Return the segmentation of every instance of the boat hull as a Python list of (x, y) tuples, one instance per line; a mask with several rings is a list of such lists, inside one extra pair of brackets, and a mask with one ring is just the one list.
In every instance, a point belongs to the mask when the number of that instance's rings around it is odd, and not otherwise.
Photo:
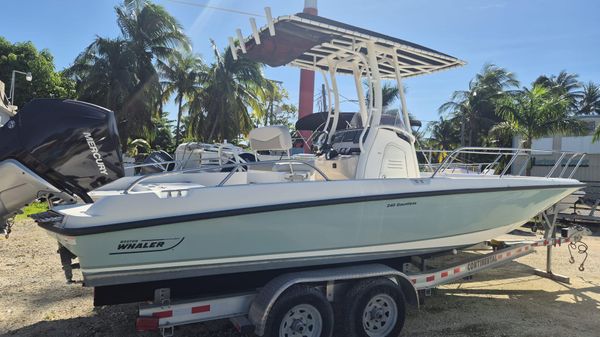
[(226, 213), (185, 221), (83, 235), (72, 236), (56, 230), (52, 231), (60, 243), (79, 257), (86, 285), (93, 286), (139, 282), (269, 269), (371, 260), (424, 254), (472, 245), (501, 235), (525, 223), (539, 212), (549, 207), (577, 189), (573, 186), (535, 187), (506, 188), (479, 192), (456, 190), (435, 191), (421, 194), (417, 193), (397, 194), (389, 198), (379, 198), (369, 201), (367, 197), (340, 203), (322, 205), (311, 203), (269, 210), (261, 208), (249, 209), (241, 214)]

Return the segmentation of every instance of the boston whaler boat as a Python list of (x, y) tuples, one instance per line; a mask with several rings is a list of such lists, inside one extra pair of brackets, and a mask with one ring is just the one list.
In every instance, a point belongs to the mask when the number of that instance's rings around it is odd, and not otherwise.
[[(34, 100), (0, 130), (0, 215), (7, 218), (32, 199), (50, 194), (57, 200), (50, 211), (34, 217), (38, 223), (79, 259), (85, 285), (97, 287), (276, 269), (369, 261), (438, 252), (472, 245), (511, 231), (585, 185), (576, 180), (557, 177), (529, 177), (510, 175), (514, 160), (507, 161), (495, 175), (445, 174), (443, 167), (432, 173), (420, 173), (403, 90), (399, 90), (402, 105), (394, 124), (382, 124), (382, 80), (395, 80), (402, 89), (402, 79), (464, 65), (461, 60), (416, 44), (313, 15), (301, 14), (276, 18), (237, 45), (231, 43), (232, 57), (245, 57), (274, 66), (290, 65), (322, 73), (332, 105), (323, 131), (314, 138), (320, 154), (312, 161), (285, 160), (253, 163), (232, 164), (230, 172), (204, 168), (124, 178), (113, 112), (93, 105), (67, 100)], [(349, 75), (355, 79), (360, 109), (355, 127), (336, 131), (341, 108), (336, 76)], [(288, 129), (271, 126), (252, 131), (249, 141), (254, 151), (286, 151), (292, 146)], [(361, 83), (366, 79), (374, 99), (367, 100)], [(497, 155), (527, 154), (527, 150), (511, 151), (499, 149)]]

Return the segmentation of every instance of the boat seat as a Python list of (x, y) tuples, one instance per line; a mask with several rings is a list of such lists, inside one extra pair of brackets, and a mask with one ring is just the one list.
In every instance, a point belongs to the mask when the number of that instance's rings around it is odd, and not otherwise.
[(292, 138), (289, 130), (286, 126), (276, 125), (272, 126), (267, 126), (254, 129), (250, 131), (248, 138), (249, 138), (250, 146), (253, 151), (288, 151), (289, 156), (289, 151), (292, 147)]

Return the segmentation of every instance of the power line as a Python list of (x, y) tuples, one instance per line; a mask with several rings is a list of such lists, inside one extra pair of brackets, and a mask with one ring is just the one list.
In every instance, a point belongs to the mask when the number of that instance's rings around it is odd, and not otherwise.
[(233, 9), (226, 8), (214, 6), (203, 4), (198, 3), (179, 0), (166, 0), (175, 3), (181, 4), (198, 7), (216, 10), (243, 15), (254, 17), (264, 17), (264, 15), (241, 11)]

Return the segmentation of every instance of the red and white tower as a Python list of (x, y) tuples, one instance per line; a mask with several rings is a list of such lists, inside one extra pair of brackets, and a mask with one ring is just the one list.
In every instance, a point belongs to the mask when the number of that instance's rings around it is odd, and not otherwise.
[[(298, 109), (299, 113), (299, 119), (313, 113), (314, 99), (314, 89), (315, 75), (314, 71), (302, 69), (300, 71), (300, 82), (299, 105)], [(304, 11), (302, 12), (313, 15), (318, 15), (317, 6), (317, 0), (305, 0)], [(308, 139), (311, 135), (311, 131), (301, 131), (301, 134), (304, 139)], [(309, 144), (304, 144), (304, 152), (308, 153), (310, 150)]]

